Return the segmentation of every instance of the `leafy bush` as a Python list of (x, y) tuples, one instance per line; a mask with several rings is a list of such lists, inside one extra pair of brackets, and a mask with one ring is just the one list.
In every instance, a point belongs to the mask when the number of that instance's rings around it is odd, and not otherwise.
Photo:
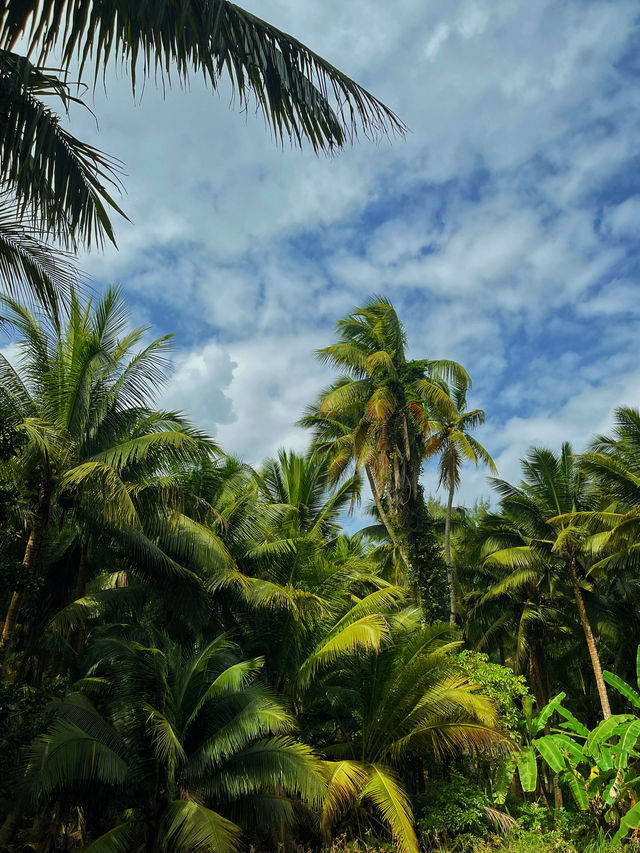
[(21, 684), (8, 682), (0, 683), (0, 815), (4, 816), (10, 809), (14, 798), (20, 763), (21, 752), (34, 738), (45, 730), (51, 719), (49, 708), (51, 701), (64, 695), (67, 684), (65, 679), (57, 678), (44, 684), (37, 689)]
[(465, 650), (458, 655), (459, 662), (471, 680), (483, 686), (483, 693), (491, 698), (499, 709), (503, 725), (511, 732), (517, 732), (522, 720), (522, 714), (517, 703), (528, 695), (528, 688), (524, 676), (515, 674), (511, 668), (490, 661), (488, 655), (468, 650)]
[(489, 801), (484, 791), (457, 772), (452, 772), (450, 780), (445, 782), (431, 782), (427, 794), (414, 798), (414, 806), (419, 837), (423, 846), (432, 847), (443, 841), (447, 842), (458, 836), (469, 834), (476, 836), (482, 836), (489, 830), (484, 806), (489, 806)]

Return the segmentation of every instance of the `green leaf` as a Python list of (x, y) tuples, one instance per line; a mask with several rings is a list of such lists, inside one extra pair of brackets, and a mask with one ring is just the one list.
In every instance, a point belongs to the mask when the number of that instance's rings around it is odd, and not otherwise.
[(626, 682), (618, 676), (608, 671), (603, 671), (603, 677), (606, 683), (612, 686), (633, 704), (636, 708), (640, 708), (640, 695)]
[(516, 768), (516, 762), (511, 758), (507, 758), (500, 763), (497, 772), (494, 787), (494, 802), (499, 805), (504, 803), (506, 799), (507, 793), (514, 776)]
[(588, 735), (586, 746), (586, 750), (588, 754), (594, 754), (595, 749), (610, 738), (618, 734), (618, 730), (622, 724), (634, 720), (634, 716), (623, 714), (618, 714), (601, 721)]
[(524, 792), (531, 792), (535, 790), (537, 782), (537, 765), (535, 752), (532, 746), (528, 745), (517, 755), (517, 762), (520, 779)]
[(620, 732), (620, 739), (615, 748), (627, 754), (633, 750), (640, 736), (640, 719), (635, 719), (622, 728)]
[(240, 849), (241, 830), (235, 824), (213, 811), (196, 802), (184, 800), (178, 800), (170, 803), (162, 823), (160, 835), (161, 849), (167, 853), (198, 853), (205, 850), (214, 850), (218, 853), (234, 853)]
[(590, 734), (589, 729), (576, 718), (572, 713), (560, 705), (557, 709), (558, 713), (566, 719), (567, 723), (560, 723), (561, 727), (573, 732), (578, 735), (587, 738)]
[(559, 744), (555, 735), (549, 735), (538, 738), (534, 741), (534, 746), (542, 757), (555, 773), (559, 773), (565, 769), (565, 757), (560, 744)]
[(131, 846), (131, 840), (135, 827), (132, 822), (128, 821), (113, 828), (86, 846), (82, 848), (82, 853), (129, 853)]
[(574, 800), (579, 809), (586, 810), (589, 804), (583, 778), (576, 771), (565, 771), (564, 778), (568, 785)]
[(598, 767), (603, 771), (608, 771), (612, 769), (614, 765), (614, 758), (612, 750), (607, 745), (601, 744), (594, 751), (593, 757)]
[(560, 733), (553, 735), (553, 736), (557, 744), (563, 752), (571, 765), (576, 766), (581, 762), (585, 761), (584, 748), (567, 735)]
[(637, 829), (640, 824), (640, 802), (634, 805), (621, 820), (620, 826), (613, 839), (613, 844), (620, 844), (627, 834), (630, 829)]
[(419, 848), (413, 827), (413, 817), (409, 800), (402, 786), (387, 769), (375, 764), (371, 769), (368, 783), (362, 792), (360, 799), (368, 799), (375, 805), (383, 819), (391, 829), (396, 849), (402, 853), (418, 853)]
[(558, 707), (566, 696), (566, 692), (562, 692), (555, 697), (533, 717), (531, 725), (532, 734), (536, 734), (543, 729), (550, 718), (558, 709)]

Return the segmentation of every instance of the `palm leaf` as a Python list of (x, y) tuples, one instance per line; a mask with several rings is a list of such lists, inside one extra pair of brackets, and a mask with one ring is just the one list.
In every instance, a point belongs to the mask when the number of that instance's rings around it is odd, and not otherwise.
[(360, 800), (370, 800), (379, 812), (382, 818), (390, 828), (396, 848), (401, 853), (418, 853), (419, 849), (417, 840), (413, 826), (413, 817), (409, 800), (402, 786), (389, 770), (379, 765), (373, 765), (369, 771), (369, 781), (360, 796)]
[(208, 850), (214, 850), (218, 853), (234, 853), (240, 849), (241, 830), (233, 823), (215, 812), (196, 802), (185, 800), (175, 800), (169, 804), (159, 831), (160, 848), (167, 853), (203, 853)]
[[(202, 74), (214, 89), (223, 73), (228, 76), (243, 107), (252, 96), (278, 139), (290, 138), (299, 145), (306, 138), (316, 150), (329, 150), (357, 136), (359, 129), (373, 136), (390, 131), (403, 132), (404, 127), (394, 114), (360, 86), (294, 38), (226, 0), (173, 0), (160, 4), (144, 2), (133, 5), (122, 0), (106, 5), (92, 4), (88, 8), (83, 0), (69, 0), (64, 4), (48, 0), (41, 4), (28, 0), (18, 7), (10, 6), (0, 26), (0, 44), (9, 47), (22, 35), (27, 35), (27, 52), (40, 52), (40, 61), (55, 48), (60, 50), (64, 67), (68, 68), (80, 58), (80, 72), (90, 59), (95, 63), (95, 75), (112, 60), (127, 63), (135, 91), (138, 61), (145, 76), (152, 73), (169, 80), (171, 67), (185, 81), (191, 69)], [(32, 13), (34, 17), (31, 28), (27, 24)]]

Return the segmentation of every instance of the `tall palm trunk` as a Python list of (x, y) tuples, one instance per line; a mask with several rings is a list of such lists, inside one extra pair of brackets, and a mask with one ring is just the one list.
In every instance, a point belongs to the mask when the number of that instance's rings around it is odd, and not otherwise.
[(84, 597), (86, 592), (86, 561), (84, 549), (81, 549), (79, 558), (76, 585), (74, 595), (74, 599), (77, 600)]
[(579, 585), (575, 565), (575, 558), (572, 557), (568, 562), (568, 566), (571, 577), (576, 604), (586, 639), (602, 708), (604, 719), (608, 719), (611, 715), (611, 711), (605, 683), (603, 678), (601, 665), (597, 648), (588, 617)]
[(535, 698), (538, 711), (547, 705), (549, 701), (549, 681), (544, 653), (541, 645), (535, 644), (531, 649), (529, 655), (529, 680), (531, 688)]
[[(40, 549), (49, 517), (50, 499), (48, 492), (45, 488), (41, 486), (38, 507), (32, 525), (26, 547), (23, 563), (27, 576), (31, 574), (34, 568)], [(0, 640), (0, 649), (5, 649), (14, 639), (17, 623), (17, 618), (22, 596), (20, 590), (14, 590), (6, 615)]]
[(445, 556), (447, 576), (447, 582), (449, 587), (450, 603), (450, 616), (449, 621), (452, 626), (456, 624), (457, 618), (457, 606), (455, 590), (454, 574), (452, 564), (450, 544), (452, 508), (455, 488), (455, 483), (452, 477), (449, 484), (449, 490), (445, 521)]
[(365, 468), (373, 497), (381, 519), (394, 546), (397, 548), (408, 571), (411, 571), (411, 562), (409, 558), (408, 553), (404, 545), (398, 538), (383, 507), (373, 475), (370, 466), (366, 464)]

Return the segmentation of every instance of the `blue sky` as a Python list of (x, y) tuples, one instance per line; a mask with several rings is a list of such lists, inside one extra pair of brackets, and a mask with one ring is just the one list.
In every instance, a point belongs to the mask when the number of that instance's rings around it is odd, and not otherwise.
[[(640, 221), (640, 46), (637, 2), (441, 0), (360, 0), (295, 3), (291, 0), (251, 0), (249, 9), (298, 37), (361, 82), (396, 111), (412, 130), (405, 140), (362, 142), (333, 158), (276, 146), (259, 117), (234, 110), (226, 85), (212, 95), (195, 78), (186, 92), (176, 88), (164, 96), (150, 84), (134, 104), (127, 79), (113, 73), (93, 104), (100, 125), (75, 112), (71, 129), (126, 163), (124, 207), (133, 223), (118, 223), (119, 248), (81, 258), (98, 288), (117, 280), (130, 298), (136, 323), (151, 322), (156, 333), (176, 332), (175, 370), (162, 400), (189, 412), (199, 425), (215, 434), (225, 448), (255, 464), (283, 444), (302, 449), (307, 439), (293, 423), (329, 376), (313, 359), (313, 349), (331, 341), (334, 321), (375, 291), (391, 298), (407, 329), (412, 357), (458, 358), (475, 380), (470, 404), (485, 408), (488, 421), (478, 436), (493, 454), (504, 477), (517, 478), (518, 461), (532, 442), (557, 446), (565, 438), (580, 448), (593, 432), (607, 429), (616, 404), (640, 405), (638, 272)], [(465, 474), (461, 497), (468, 501), (488, 492), (483, 471)]]

